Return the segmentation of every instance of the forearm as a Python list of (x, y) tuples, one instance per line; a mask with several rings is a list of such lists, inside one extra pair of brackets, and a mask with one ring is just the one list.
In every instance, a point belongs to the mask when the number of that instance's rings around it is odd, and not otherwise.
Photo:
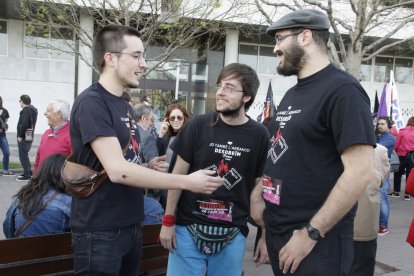
[(255, 187), (252, 192), (250, 198), (250, 215), (253, 220), (254, 220), (256, 224), (263, 228), (264, 228), (265, 224), (264, 219), (264, 214), (265, 204), (262, 195), (262, 185), (261, 178), (257, 178)]
[(371, 146), (358, 146), (356, 149), (352, 148), (345, 158), (341, 156), (344, 164), (344, 170), (322, 207), (314, 216), (310, 221), (311, 225), (319, 230), (323, 235), (329, 231), (354, 205), (360, 197), (361, 194), (374, 176), (374, 161), (373, 150)]
[(182, 190), (169, 190), (168, 193), (166, 206), (165, 211), (165, 215), (170, 215), (175, 216), (176, 208), (182, 192)]

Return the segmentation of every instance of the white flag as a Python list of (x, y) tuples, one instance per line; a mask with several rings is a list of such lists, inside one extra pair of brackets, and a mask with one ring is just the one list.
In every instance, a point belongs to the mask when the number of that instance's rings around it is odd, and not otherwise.
[(405, 126), (404, 125), (404, 124), (402, 115), (399, 103), (399, 100), (398, 93), (394, 78), (393, 70), (391, 70), (390, 73), (389, 93), (391, 100), (391, 118), (394, 123), (397, 130), (398, 131)]

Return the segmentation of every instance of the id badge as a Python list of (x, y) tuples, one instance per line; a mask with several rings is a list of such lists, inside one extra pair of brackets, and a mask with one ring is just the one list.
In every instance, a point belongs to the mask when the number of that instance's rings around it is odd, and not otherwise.
[(281, 199), (282, 180), (278, 179), (273, 179), (269, 176), (265, 175), (262, 178), (262, 193), (263, 199), (272, 204), (278, 205), (279, 207)]

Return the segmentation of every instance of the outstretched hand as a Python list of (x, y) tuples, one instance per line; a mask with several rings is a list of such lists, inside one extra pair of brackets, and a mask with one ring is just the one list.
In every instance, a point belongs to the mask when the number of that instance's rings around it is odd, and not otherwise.
[(185, 189), (195, 193), (198, 193), (211, 194), (224, 184), (224, 178), (211, 176), (216, 174), (216, 171), (208, 170), (199, 170), (195, 172), (194, 172), (187, 176), (190, 178), (190, 182), (188, 186), (185, 186)]
[(148, 166), (148, 167), (161, 172), (168, 172), (169, 164), (170, 163), (165, 162), (166, 158), (165, 154), (164, 156), (155, 157), (149, 161)]

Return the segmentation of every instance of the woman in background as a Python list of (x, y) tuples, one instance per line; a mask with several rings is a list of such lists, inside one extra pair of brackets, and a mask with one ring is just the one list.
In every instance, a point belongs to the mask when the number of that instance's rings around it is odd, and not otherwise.
[[(414, 151), (414, 117), (408, 118), (407, 126), (399, 130), (399, 132), (394, 148), (400, 160), (400, 166), (398, 171), (394, 173), (394, 191), (389, 195), (392, 197), (396, 197), (396, 198), (400, 197), (401, 182), (401, 178), (405, 171), (406, 179), (407, 180), (410, 173), (411, 167), (406, 157), (408, 152)], [(410, 195), (406, 194), (404, 196), (404, 200), (409, 200), (411, 199)]]
[(2, 164), (3, 165), (1, 175), (8, 176), (14, 176), (15, 174), (9, 171), (9, 161), (10, 153), (9, 146), (6, 134), (8, 127), (7, 123), (9, 116), (8, 110), (3, 107), (2, 97), (0, 95), (0, 147), (3, 155)]
[[(171, 172), (176, 160), (176, 156), (170, 148), (169, 146), (174, 140), (176, 136), (184, 125), (185, 125), (189, 118), (188, 112), (183, 106), (178, 103), (174, 103), (169, 106), (164, 116), (164, 120), (159, 131), (159, 135), (157, 138), (157, 145), (158, 151), (160, 156), (166, 155), (166, 162), (169, 163), (169, 172)], [(159, 200), (159, 201), (162, 206), (164, 210), (166, 206), (165, 206), (167, 198), (167, 190), (149, 190), (149, 195)]]
[[(3, 224), (3, 230), (6, 238), (42, 235), (69, 231), (69, 225), (72, 197), (67, 194), (60, 173), (66, 157), (60, 154), (55, 154), (46, 158), (39, 167), (35, 175), (19, 191), (14, 197), (13, 201), (7, 212), (5, 220)], [(44, 210), (41, 206), (45, 206)]]

